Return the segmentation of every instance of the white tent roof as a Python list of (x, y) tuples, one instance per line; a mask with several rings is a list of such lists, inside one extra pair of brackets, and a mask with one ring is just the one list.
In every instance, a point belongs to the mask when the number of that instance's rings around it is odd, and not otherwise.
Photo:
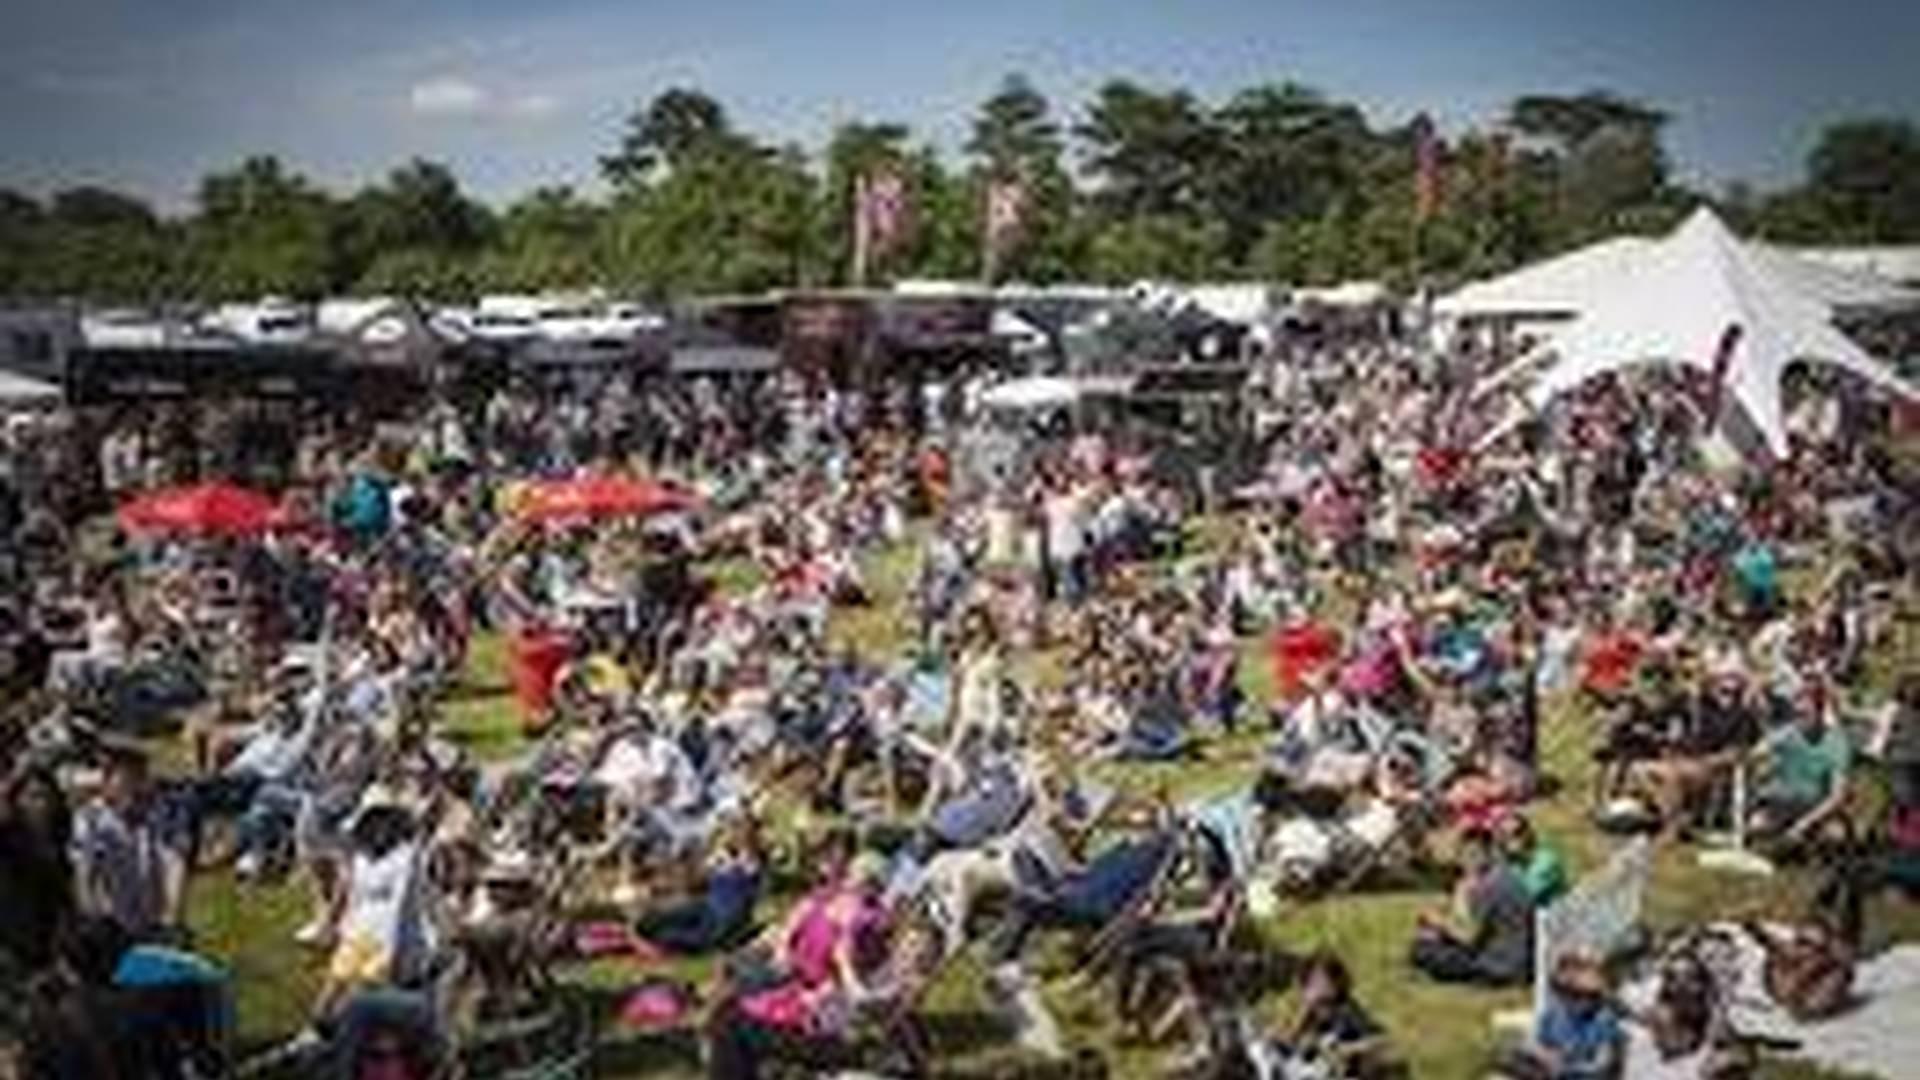
[(1454, 317), (1564, 317), (1574, 314), (1593, 291), (1640, 261), (1655, 242), (1639, 236), (1622, 236), (1604, 240), (1490, 280), (1470, 284), (1435, 303), (1436, 314)]
[[(1559, 359), (1542, 374), (1531, 395), (1536, 405), (1601, 373), (1641, 364), (1671, 361), (1711, 372), (1723, 341), (1733, 342), (1726, 380), (1731, 399), (1740, 403), (1774, 454), (1787, 448), (1779, 383), (1785, 368), (1796, 360), (1813, 360), (1841, 366), (1872, 383), (1913, 397), (1916, 393), (1833, 325), (1835, 310), (1862, 302), (1870, 283), (1837, 280), (1827, 273), (1803, 270), (1791, 255), (1739, 241), (1710, 210), (1702, 208), (1668, 238), (1647, 244), (1624, 272), (1595, 276), (1584, 285), (1574, 320), (1553, 330), (1551, 344)], [(1906, 294), (1889, 286), (1875, 294), (1882, 301)]]
[[(1663, 241), (1636, 236), (1620, 236), (1603, 240), (1493, 279), (1469, 284), (1435, 303), (1436, 314), (1454, 317), (1564, 317), (1576, 314), (1595, 290), (1625, 274), (1637, 272), (1648, 252)], [(1920, 301), (1920, 294), (1868, 270), (1832, 265), (1780, 247), (1734, 240), (1772, 273), (1788, 280), (1796, 288), (1841, 308), (1881, 308), (1912, 305)]]
[(1879, 309), (1907, 307), (1920, 303), (1920, 293), (1869, 269), (1837, 266), (1810, 259), (1790, 250), (1761, 243), (1749, 243), (1747, 248), (1776, 271), (1837, 308), (1846, 309)]
[(1016, 379), (994, 386), (983, 392), (980, 398), (982, 405), (991, 408), (1028, 411), (1072, 405), (1081, 395), (1081, 386), (1072, 379), (1053, 376), (1031, 376)]
[(1391, 296), (1384, 283), (1367, 280), (1351, 280), (1333, 286), (1315, 287), (1300, 287), (1293, 291), (1292, 298), (1296, 304), (1314, 304), (1326, 307), (1368, 307), (1386, 302)]
[(50, 383), (13, 372), (0, 370), (0, 408), (37, 407), (56, 403), (63, 397), (60, 388)]

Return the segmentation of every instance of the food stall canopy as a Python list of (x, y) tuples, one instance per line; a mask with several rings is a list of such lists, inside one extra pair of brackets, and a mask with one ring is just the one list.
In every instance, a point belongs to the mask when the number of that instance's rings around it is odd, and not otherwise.
[(0, 370), (0, 411), (24, 411), (51, 407), (59, 404), (63, 396), (61, 389), (54, 384), (13, 372)]
[(981, 394), (980, 402), (984, 407), (1013, 411), (1034, 411), (1071, 406), (1081, 398), (1082, 388), (1076, 380), (1055, 376), (1033, 376), (1015, 379), (989, 388)]

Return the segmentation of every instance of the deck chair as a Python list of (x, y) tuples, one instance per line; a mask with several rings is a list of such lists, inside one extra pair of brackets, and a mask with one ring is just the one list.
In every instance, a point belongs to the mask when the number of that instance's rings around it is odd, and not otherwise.
[(1184, 858), (1184, 846), (1189, 837), (1179, 830), (1167, 830), (1155, 837), (1163, 845), (1151, 872), (1121, 903), (1115, 912), (1082, 943), (1078, 951), (1078, 968), (1092, 972), (1104, 970), (1111, 960), (1118, 944), (1144, 924), (1170, 891)]

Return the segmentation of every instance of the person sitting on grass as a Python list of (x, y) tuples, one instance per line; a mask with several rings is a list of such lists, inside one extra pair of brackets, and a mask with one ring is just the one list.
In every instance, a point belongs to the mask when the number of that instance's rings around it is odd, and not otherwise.
[(1625, 1035), (1622, 1012), (1611, 999), (1611, 988), (1602, 962), (1591, 954), (1575, 951), (1560, 955), (1554, 966), (1548, 1001), (1538, 1018), (1529, 1044), (1513, 1052), (1500, 1064), (1499, 1073), (1514, 1080), (1617, 1080), (1625, 1075)]
[(1754, 834), (1796, 848), (1844, 829), (1853, 751), (1849, 735), (1834, 721), (1825, 683), (1816, 678), (1807, 680), (1798, 690), (1795, 721), (1766, 738), (1755, 751), (1767, 764), (1756, 796), (1751, 828)]
[(1559, 898), (1569, 887), (1568, 873), (1564, 858), (1554, 846), (1537, 836), (1531, 824), (1523, 814), (1513, 813), (1506, 816), (1497, 828), (1502, 852), (1513, 868), (1518, 871), (1522, 882), (1535, 907), (1546, 907)]
[(1413, 966), (1437, 981), (1502, 986), (1522, 985), (1532, 976), (1534, 905), (1522, 876), (1497, 852), (1492, 835), (1483, 831), (1470, 831), (1461, 840), (1461, 873), (1453, 893), (1454, 911), (1451, 918), (1422, 914), (1409, 955)]
[(1705, 675), (1705, 687), (1693, 696), (1687, 707), (1679, 711), (1657, 757), (1637, 763), (1632, 770), (1633, 783), (1650, 791), (1659, 811), (1663, 829), (1668, 836), (1685, 834), (1706, 797), (1724, 778), (1759, 737), (1760, 720), (1747, 683), (1745, 668), (1736, 653), (1726, 652), (1711, 662)]
[(696, 955), (724, 947), (740, 939), (751, 927), (754, 911), (763, 890), (764, 864), (757, 828), (751, 820), (739, 820), (724, 829), (707, 864), (705, 879), (698, 893), (680, 902), (649, 908), (634, 920), (634, 930), (642, 941), (676, 955)]
[(1606, 808), (1626, 793), (1630, 777), (1647, 763), (1661, 759), (1667, 734), (1680, 727), (1686, 708), (1670, 669), (1657, 663), (1642, 666), (1631, 692), (1605, 714), (1603, 744), (1593, 752), (1599, 767), (1596, 773), (1594, 797), (1596, 807)]
[(853, 1003), (871, 996), (864, 975), (872, 970), (887, 932), (888, 914), (881, 900), (885, 863), (874, 855), (849, 859), (851, 837), (839, 837), (833, 843), (833, 854), (823, 862), (822, 882), (793, 909), (786, 920), (763, 939), (763, 945), (729, 965), (725, 981), (708, 1021), (708, 1074), (716, 1080), (754, 1080), (781, 1036), (831, 1037), (840, 1031)]
[(1354, 998), (1349, 971), (1338, 955), (1323, 949), (1306, 958), (1298, 1011), (1278, 1039), (1277, 1050), (1286, 1064), (1282, 1074), (1290, 1076), (1301, 1073), (1330, 1080), (1355, 1080), (1376, 1075), (1383, 1069), (1387, 1042), (1383, 1027)]

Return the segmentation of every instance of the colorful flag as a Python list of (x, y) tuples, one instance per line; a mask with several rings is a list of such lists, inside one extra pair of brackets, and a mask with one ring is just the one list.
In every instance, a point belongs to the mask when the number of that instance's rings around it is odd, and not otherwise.
[(889, 166), (883, 166), (856, 179), (854, 194), (854, 279), (864, 285), (870, 262), (884, 258), (897, 247), (906, 232), (907, 198), (904, 180), (898, 171)]
[(983, 234), (983, 278), (990, 282), (997, 277), (1001, 258), (1014, 243), (1024, 224), (1029, 193), (1024, 183), (1017, 179), (989, 181), (986, 191), (985, 220)]
[(1743, 336), (1743, 327), (1736, 322), (1726, 327), (1718, 344), (1712, 367), (1711, 379), (1702, 408), (1704, 416), (1704, 431), (1709, 434), (1716, 429), (1724, 403), (1726, 386), (1730, 376), (1734, 357)]
[(1028, 194), (1026, 186), (1018, 180), (992, 181), (988, 186), (986, 196), (986, 236), (989, 246), (995, 249), (1002, 249), (1011, 242), (1024, 223), (1027, 206)]
[(1434, 122), (1423, 112), (1414, 119), (1412, 127), (1415, 144), (1415, 220), (1426, 221), (1438, 210), (1440, 199), (1440, 176), (1439, 145)]

